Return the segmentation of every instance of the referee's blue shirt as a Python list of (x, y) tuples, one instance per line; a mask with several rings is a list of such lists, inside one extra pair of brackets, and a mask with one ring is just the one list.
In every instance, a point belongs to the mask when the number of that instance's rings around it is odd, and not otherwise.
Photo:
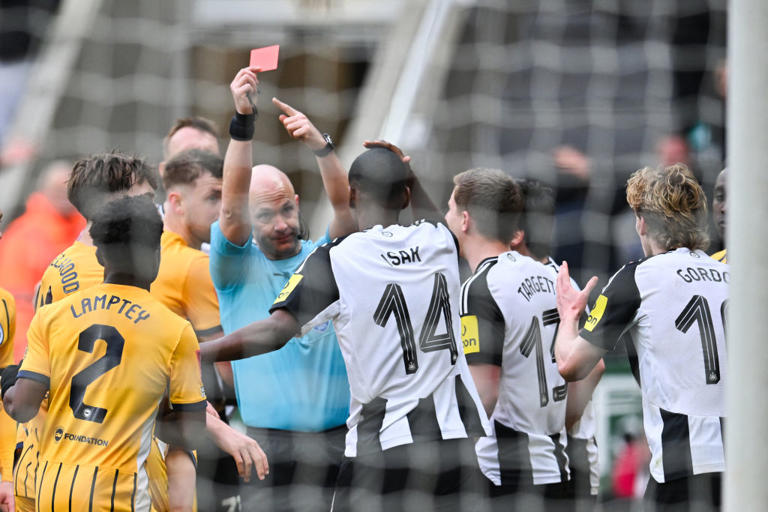
[[(246, 425), (253, 427), (312, 432), (325, 430), (343, 425), (348, 417), (350, 399), (349, 386), (344, 363), (332, 324), (329, 322), (315, 328), (303, 337), (291, 339), (283, 348), (270, 353), (232, 362), (236, 394), (241, 416)], [(269, 260), (250, 238), (243, 246), (232, 244), (223, 234), (217, 221), (211, 227), (210, 271), (218, 296), (222, 328), (226, 334), (269, 316), (268, 310), (283, 287), (293, 273), (315, 247), (329, 241), (328, 233), (316, 242), (302, 240), (300, 253), (290, 258), (281, 260)]]

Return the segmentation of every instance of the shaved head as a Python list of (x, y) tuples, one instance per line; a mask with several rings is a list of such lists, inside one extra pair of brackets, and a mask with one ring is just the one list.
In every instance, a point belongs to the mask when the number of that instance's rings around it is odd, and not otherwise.
[(293, 198), (295, 195), (295, 190), (287, 175), (275, 167), (270, 165), (258, 165), (253, 167), (253, 171), (249, 191), (249, 198), (252, 208), (257, 205), (266, 201), (271, 201), (282, 198)]

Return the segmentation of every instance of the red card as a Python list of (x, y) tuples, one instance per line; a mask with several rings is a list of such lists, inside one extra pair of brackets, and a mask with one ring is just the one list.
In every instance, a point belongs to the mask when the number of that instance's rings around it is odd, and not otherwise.
[(260, 72), (275, 70), (278, 66), (278, 61), (279, 45), (265, 47), (251, 50), (250, 57), (250, 67), (256, 67), (260, 68)]

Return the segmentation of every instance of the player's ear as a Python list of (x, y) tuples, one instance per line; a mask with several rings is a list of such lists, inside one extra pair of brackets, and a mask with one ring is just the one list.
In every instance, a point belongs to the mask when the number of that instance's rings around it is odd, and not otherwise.
[(105, 264), (101, 249), (97, 246), (96, 251), (96, 257), (99, 264), (104, 268)]
[(355, 209), (356, 207), (357, 198), (358, 194), (358, 190), (350, 185), (349, 190), (349, 208), (351, 209)]
[(640, 215), (636, 214), (636, 230), (639, 236), (645, 236), (647, 233), (647, 225), (645, 219), (645, 218)]
[(469, 230), (471, 222), (471, 218), (469, 212), (466, 210), (462, 210), (461, 213), (461, 226), (462, 232), (466, 232)]
[(411, 200), (411, 191), (410, 187), (405, 187), (403, 193), (403, 201), (402, 205), (400, 209), (402, 210), (407, 208), (410, 204)]
[(158, 164), (158, 172), (160, 177), (162, 178), (164, 174), (165, 168), (165, 162), (163, 161)]
[(514, 250), (522, 245), (525, 235), (524, 229), (515, 231), (509, 244), (510, 248)]
[(175, 191), (171, 191), (173, 192), (168, 192), (167, 199), (171, 208), (178, 212), (182, 209), (182, 203), (183, 201), (181, 196), (182, 195)]
[(299, 196), (300, 195), (296, 194), (294, 196), (294, 201), (297, 207), (299, 206)]

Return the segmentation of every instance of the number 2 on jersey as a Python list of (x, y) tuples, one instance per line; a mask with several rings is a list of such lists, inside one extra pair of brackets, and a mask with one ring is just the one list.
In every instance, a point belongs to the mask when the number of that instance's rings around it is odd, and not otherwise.
[[(446, 277), (441, 273), (435, 273), (433, 289), (428, 310), (419, 338), (419, 346), (422, 351), (427, 352), (442, 350), (449, 350), (451, 358), (451, 364), (455, 364), (458, 354), (457, 347), (453, 331), (451, 314)], [(414, 331), (407, 305), (400, 285), (390, 282), (385, 289), (373, 317), (376, 324), (383, 327), (387, 324), (390, 316), (394, 315), (401, 343), (406, 374), (414, 374), (418, 369), (418, 359), (415, 343)], [(446, 334), (435, 334), (442, 315), (446, 328)]]
[(95, 323), (80, 333), (78, 341), (78, 349), (88, 353), (93, 353), (96, 340), (103, 340), (106, 344), (106, 354), (76, 374), (71, 380), (69, 404), (76, 418), (102, 424), (108, 409), (87, 405), (83, 401), (87, 387), (99, 377), (120, 364), (125, 340), (121, 334), (112, 326)]

